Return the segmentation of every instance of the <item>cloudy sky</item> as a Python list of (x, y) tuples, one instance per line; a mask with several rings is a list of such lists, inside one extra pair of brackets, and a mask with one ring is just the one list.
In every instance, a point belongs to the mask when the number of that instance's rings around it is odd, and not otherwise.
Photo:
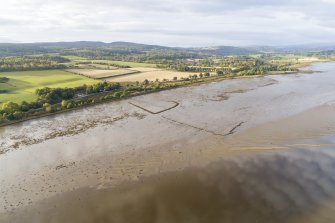
[(88, 40), (109, 42), (116, 41), (128, 41), (141, 43), (180, 46), (238, 45), (282, 45), (316, 43), (335, 43), (335, 0), (0, 0), (0, 42), (32, 42)]

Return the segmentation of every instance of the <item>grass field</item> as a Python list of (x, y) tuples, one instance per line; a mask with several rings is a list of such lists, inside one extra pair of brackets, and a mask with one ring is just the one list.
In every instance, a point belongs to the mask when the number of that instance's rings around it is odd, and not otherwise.
[(54, 88), (59, 87), (73, 87), (80, 86), (84, 84), (92, 84), (100, 81), (95, 80), (82, 76), (73, 74), (60, 70), (48, 70), (46, 71), (35, 71), (13, 72), (0, 72), (0, 77), (5, 77), (9, 78), (9, 82), (5, 83), (0, 83), (0, 90), (6, 90), (8, 93), (0, 93), (0, 104), (6, 102), (10, 101), (14, 102), (19, 103), (23, 101), (32, 101), (36, 99), (35, 93), (34, 93), (36, 89), (46, 87)]
[(69, 56), (61, 56), (70, 60), (76, 60), (79, 61), (77, 60), (82, 61), (87, 61), (88, 59), (82, 57), (71, 55), (67, 55)]

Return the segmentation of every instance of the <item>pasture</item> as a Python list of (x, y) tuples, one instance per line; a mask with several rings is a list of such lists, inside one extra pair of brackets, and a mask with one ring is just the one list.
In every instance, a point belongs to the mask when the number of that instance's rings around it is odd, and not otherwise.
[(62, 87), (60, 88), (71, 87), (75, 87), (80, 86), (84, 84), (94, 84), (100, 81), (95, 80), (82, 76), (70, 73), (60, 70), (45, 70), (43, 71), (34, 71), (12, 72), (0, 72), (0, 78), (4, 77), (9, 78), (8, 82), (4, 83), (0, 82), (0, 100), (0, 104), (6, 102), (10, 101), (18, 103), (25, 101), (29, 102), (36, 100), (35, 90), (39, 88), (48, 87), (53, 88)]

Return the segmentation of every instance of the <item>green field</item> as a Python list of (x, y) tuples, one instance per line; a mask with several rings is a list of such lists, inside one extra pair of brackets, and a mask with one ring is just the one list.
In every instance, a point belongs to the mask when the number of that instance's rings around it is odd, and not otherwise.
[(6, 90), (6, 93), (0, 93), (0, 104), (6, 102), (10, 101), (18, 103), (25, 101), (29, 102), (36, 99), (35, 90), (39, 88), (48, 87), (52, 88), (61, 87), (73, 87), (80, 86), (84, 84), (92, 84), (100, 82), (83, 76), (70, 73), (60, 70), (47, 70), (45, 71), (35, 71), (13, 72), (0, 72), (0, 77), (5, 77), (9, 78), (9, 82), (5, 83), (0, 83), (0, 90)]
[(89, 60), (83, 57), (76, 56), (72, 55), (67, 55), (69, 56), (61, 56), (63, 57), (70, 60), (74, 61), (75, 60), (85, 61)]

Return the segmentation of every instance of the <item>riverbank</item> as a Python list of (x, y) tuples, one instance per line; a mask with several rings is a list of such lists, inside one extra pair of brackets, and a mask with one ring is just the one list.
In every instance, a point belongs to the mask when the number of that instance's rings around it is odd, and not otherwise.
[[(110, 97), (111, 94), (115, 94), (115, 92), (103, 92), (96, 94), (86, 96), (85, 98), (89, 98), (93, 103), (83, 103), (82, 105), (70, 108), (63, 108), (59, 102), (59, 108), (54, 111), (48, 111), (43, 109), (36, 113), (25, 112), (22, 114), (30, 114), (28, 115), (24, 115), (22, 119), (7, 121), (0, 122), (0, 128), (6, 126), (24, 122), (27, 121), (44, 117), (52, 116), (66, 112), (70, 112), (74, 110), (80, 109), (91, 106), (97, 105), (103, 103), (107, 103), (115, 101), (122, 100), (130, 98), (141, 95), (150, 94), (162, 91), (174, 89), (182, 87), (195, 86), (202, 84), (205, 84), (218, 81), (237, 79), (250, 78), (256, 78), (264, 76), (273, 75), (284, 75), (302, 73), (313, 73), (313, 71), (307, 70), (300, 70), (302, 71), (290, 72), (274, 72), (263, 75), (239, 76), (225, 77), (227, 76), (217, 76), (198, 78), (187, 81), (188, 80), (174, 81), (169, 81), (164, 83), (158, 88), (151, 89), (143, 91), (135, 92), (122, 96), (122, 98), (112, 96)], [(74, 98), (76, 99), (69, 100), (69, 102), (78, 100), (78, 98)]]

